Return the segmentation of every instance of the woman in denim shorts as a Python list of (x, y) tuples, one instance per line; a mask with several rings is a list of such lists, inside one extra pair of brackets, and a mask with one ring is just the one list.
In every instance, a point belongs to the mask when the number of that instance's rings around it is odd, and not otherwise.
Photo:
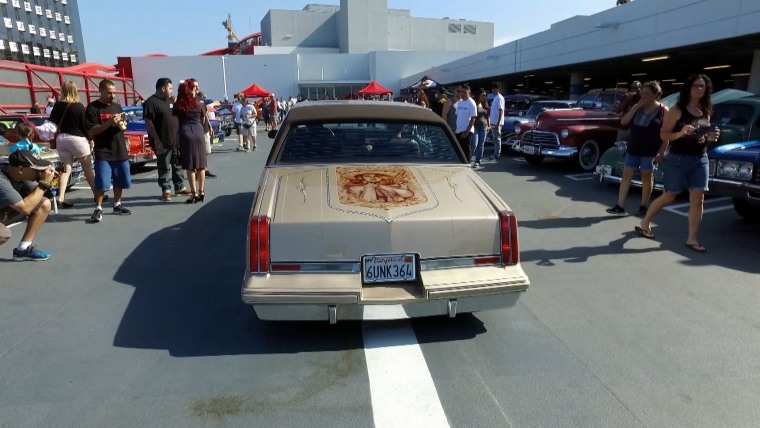
[(697, 233), (703, 214), (704, 193), (708, 188), (708, 170), (707, 143), (716, 141), (720, 135), (719, 129), (710, 127), (710, 119), (713, 109), (711, 98), (713, 88), (711, 80), (704, 74), (695, 74), (687, 79), (682, 88), (676, 105), (666, 113), (661, 131), (662, 146), (654, 161), (662, 161), (669, 144), (669, 149), (665, 162), (667, 169), (664, 179), (664, 193), (653, 202), (646, 215), (635, 229), (636, 233), (644, 238), (655, 239), (650, 224), (654, 216), (665, 206), (673, 202), (686, 187), (689, 192), (690, 206), (688, 216), (688, 234), (685, 246), (693, 251), (702, 252), (707, 250), (697, 241)]
[(624, 127), (630, 124), (630, 133), (628, 139), (623, 173), (622, 175), (617, 204), (613, 207), (606, 210), (608, 214), (625, 215), (624, 205), (631, 183), (636, 171), (640, 171), (642, 184), (641, 203), (637, 214), (641, 216), (646, 214), (654, 183), (653, 179), (654, 159), (662, 145), (660, 136), (664, 115), (668, 108), (657, 101), (662, 93), (659, 82), (652, 81), (644, 84), (640, 92), (640, 100), (621, 117), (621, 123)]

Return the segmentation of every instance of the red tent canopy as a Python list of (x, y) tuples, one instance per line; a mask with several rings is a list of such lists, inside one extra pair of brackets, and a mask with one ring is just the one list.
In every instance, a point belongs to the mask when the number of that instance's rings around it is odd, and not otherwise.
[(362, 89), (358, 91), (359, 94), (368, 95), (382, 95), (391, 94), (393, 92), (383, 87), (373, 80), (369, 85)]
[(266, 97), (270, 95), (270, 92), (262, 88), (256, 84), (254, 84), (241, 92), (247, 97), (254, 98)]

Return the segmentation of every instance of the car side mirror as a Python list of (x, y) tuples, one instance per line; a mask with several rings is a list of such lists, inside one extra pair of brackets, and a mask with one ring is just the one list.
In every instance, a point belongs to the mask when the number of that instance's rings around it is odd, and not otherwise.
[(273, 129), (267, 132), (269, 133), (267, 134), (270, 139), (274, 139), (278, 131), (277, 129)]

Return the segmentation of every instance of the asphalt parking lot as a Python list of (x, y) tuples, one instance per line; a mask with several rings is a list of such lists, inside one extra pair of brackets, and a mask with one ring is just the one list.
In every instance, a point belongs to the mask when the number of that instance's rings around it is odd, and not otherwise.
[[(740, 219), (725, 199), (710, 197), (699, 237), (709, 252), (700, 255), (685, 248), (687, 200), (681, 200), (654, 219), (655, 241), (635, 237), (636, 217), (613, 217), (603, 211), (616, 200), (617, 188), (549, 160), (535, 167), (507, 154), (498, 162), (484, 162), (479, 174), (511, 205), (519, 220), (522, 265), (533, 283), (514, 308), (457, 317), (408, 321), (325, 324), (260, 322), (240, 300), (239, 286), (243, 276), (247, 216), (270, 143), (260, 131), (258, 152), (238, 153), (231, 139), (216, 148), (209, 164), (220, 178), (208, 181), (206, 202), (188, 206), (181, 197), (162, 203), (153, 166), (137, 172), (123, 203), (134, 211), (128, 218), (111, 215), (107, 206), (101, 224), (87, 224), (92, 209), (90, 192), (79, 189), (68, 196), (78, 206), (51, 217), (35, 243), (54, 257), (43, 263), (11, 263), (11, 242), (0, 249), (0, 427), (193, 426), (455, 426), (459, 427), (606, 426), (760, 426), (760, 320), (758, 283), (760, 244), (760, 225)], [(628, 209), (638, 208), (638, 193), (631, 191)]]

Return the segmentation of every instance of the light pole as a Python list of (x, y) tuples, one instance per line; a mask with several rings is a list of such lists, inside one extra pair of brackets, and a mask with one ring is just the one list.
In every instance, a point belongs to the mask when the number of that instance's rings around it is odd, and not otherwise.
[(226, 62), (225, 62), (227, 55), (223, 55), (221, 58), (222, 62), (223, 81), (224, 91), (224, 97), (225, 103), (228, 99), (227, 85), (226, 70)]

